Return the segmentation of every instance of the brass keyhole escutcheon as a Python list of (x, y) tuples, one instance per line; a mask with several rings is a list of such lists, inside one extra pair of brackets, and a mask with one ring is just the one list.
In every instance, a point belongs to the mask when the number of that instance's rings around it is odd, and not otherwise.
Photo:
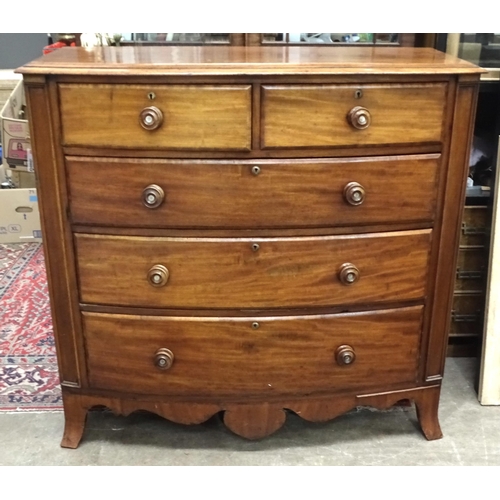
[(253, 322), (252, 325), (252, 329), (256, 330), (256, 329), (260, 328), (258, 327), (260, 326), (258, 322)]
[(148, 99), (150, 100), (154, 100), (156, 98), (156, 94), (153, 92), (149, 92), (148, 95)]
[(354, 95), (355, 99), (361, 99), (359, 98), (363, 97), (363, 91), (359, 89), (357, 90), (356, 90)]
[(256, 176), (258, 176), (260, 174), (261, 170), (262, 169), (258, 166), (253, 166), (251, 170), (253, 175)]
[(256, 252), (260, 249), (260, 245), (256, 243), (254, 243), (251, 245), (252, 251)]
[(336, 360), (338, 365), (343, 366), (348, 366), (354, 363), (356, 358), (356, 354), (353, 347), (349, 345), (342, 345), (337, 348), (335, 355)]

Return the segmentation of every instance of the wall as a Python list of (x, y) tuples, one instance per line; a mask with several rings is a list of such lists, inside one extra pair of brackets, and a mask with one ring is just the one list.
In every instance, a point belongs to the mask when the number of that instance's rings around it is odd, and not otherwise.
[(48, 45), (48, 38), (47, 33), (0, 33), (0, 69), (14, 69), (42, 55), (42, 50), (44, 46)]

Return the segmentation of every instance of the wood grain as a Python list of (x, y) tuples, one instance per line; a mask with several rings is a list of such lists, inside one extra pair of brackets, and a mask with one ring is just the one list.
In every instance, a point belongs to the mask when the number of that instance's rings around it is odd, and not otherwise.
[[(403, 399), (415, 401), (424, 435), (439, 439), (438, 404), (456, 268), (456, 253), (480, 68), (433, 50), (374, 47), (136, 47), (58, 50), (21, 68), (27, 87), (54, 324), (67, 424), (62, 446), (76, 447), (82, 436), (87, 409), (101, 404), (122, 415), (143, 409), (182, 423), (199, 423), (222, 411), (228, 427), (245, 438), (260, 438), (280, 429), (288, 409), (312, 421), (324, 421), (361, 404), (385, 409)], [(145, 186), (160, 183), (165, 194), (165, 203), (153, 212), (139, 205)], [(155, 115), (162, 124), (156, 131), (145, 131), (138, 116), (148, 106), (156, 106)], [(348, 205), (341, 196), (348, 182), (367, 197), (360, 206)], [(347, 123), (347, 116), (369, 118), (371, 126), (360, 131)], [(339, 268), (348, 283), (353, 269), (360, 274), (354, 285), (339, 282)], [(160, 270), (165, 283), (153, 282)], [(251, 175), (252, 166), (260, 167), (259, 175)]]
[[(61, 84), (59, 88), (61, 112), (63, 127), (63, 145), (72, 145), (118, 147), (128, 149), (137, 148), (160, 149), (158, 148), (209, 150), (217, 149), (238, 150), (249, 150), (251, 145), (251, 85), (225, 85), (218, 86), (202, 85), (109, 85)], [(144, 130), (139, 123), (139, 116), (142, 110), (149, 106), (155, 106), (163, 112), (164, 120), (160, 128), (154, 131)], [(147, 98), (151, 92), (155, 95), (154, 101)]]
[[(442, 138), (446, 84), (434, 84), (406, 85), (330, 85), (317, 86), (311, 85), (263, 86), (262, 107), (263, 132), (261, 144), (263, 148), (276, 148), (363, 145), (381, 145), (403, 143), (440, 142)], [(348, 123), (347, 116), (350, 110), (357, 106), (361, 106), (368, 109), (371, 115), (371, 125), (363, 130), (357, 130)], [(362, 98), (355, 97), (357, 91), (362, 91)]]
[[(151, 412), (178, 423), (188, 425), (197, 424), (205, 421), (219, 411), (224, 411), (224, 423), (235, 433), (248, 439), (259, 439), (265, 437), (278, 430), (284, 424), (286, 416), (284, 409), (291, 410), (304, 419), (314, 422), (326, 422), (358, 406), (369, 406), (384, 410), (403, 401), (415, 401), (417, 408), (417, 415), (426, 439), (438, 439), (442, 437), (437, 416), (439, 394), (440, 390), (439, 385), (415, 389), (393, 391), (384, 393), (341, 395), (334, 398), (317, 397), (297, 399), (278, 400), (271, 403), (267, 402), (241, 403), (236, 402), (212, 403), (202, 403), (198, 401), (181, 401), (168, 398), (168, 402), (161, 399), (131, 398), (95, 394), (91, 395), (72, 392), (63, 389), (63, 395), (68, 408), (65, 433), (61, 446), (76, 449), (83, 435), (84, 428), (80, 421), (85, 420), (87, 411), (96, 406), (109, 408), (116, 414), (125, 416), (135, 411), (143, 410)], [(77, 418), (70, 418), (70, 411)]]
[(439, 387), (433, 387), (426, 391), (421, 391), (415, 399), (415, 402), (418, 419), (423, 433), (427, 440), (432, 440), (441, 439), (443, 436), (440, 426), (438, 416), (440, 389)]
[[(394, 300), (410, 300), (424, 297), (428, 262), (428, 249), (431, 236), (431, 230), (347, 236), (288, 238), (244, 238), (238, 239), (206, 238), (202, 239), (125, 237), (76, 234), (75, 241), (77, 251), (81, 302), (129, 306), (218, 308), (235, 308), (320, 306)], [(168, 284), (161, 288), (152, 287), (147, 280), (147, 273), (151, 267), (158, 264), (166, 267), (170, 273)], [(348, 286), (341, 284), (337, 275), (340, 267), (349, 261), (360, 269), (360, 281)], [(259, 245), (256, 252), (252, 245)]]
[[(426, 221), (433, 221), (436, 200), (437, 174), (440, 163), (440, 155), (420, 155), (416, 156), (375, 157), (345, 159), (266, 161), (163, 161), (70, 157), (66, 158), (72, 222), (78, 224), (98, 224), (118, 227), (227, 228), (285, 228), (347, 226), (380, 223)], [(165, 193), (165, 202), (157, 209), (147, 209), (142, 202), (142, 191), (150, 184), (158, 184)], [(353, 181), (360, 183), (366, 190), (366, 198), (362, 205), (354, 206), (347, 203), (343, 194), (344, 186)], [(261, 169), (257, 176), (251, 172), (254, 165)]]
[[(422, 314), (422, 306), (395, 310), (337, 315), (291, 317), (227, 318), (147, 317), (82, 313), (88, 357), (88, 371), (93, 388), (120, 391), (127, 379), (127, 391), (138, 394), (152, 394), (203, 398), (205, 402), (222, 397), (252, 397), (271, 398), (282, 395), (303, 395), (315, 393), (341, 393), (385, 388), (415, 383), (418, 363), (419, 332)], [(154, 354), (160, 348), (168, 348), (174, 353), (175, 359), (170, 370), (160, 370), (154, 366)], [(342, 366), (335, 361), (335, 351), (342, 344), (350, 344), (356, 352), (356, 360), (352, 365)]]
[(84, 404), (83, 399), (79, 394), (68, 393), (63, 386), (62, 392), (64, 407), (65, 424), (61, 447), (75, 449), (77, 448), (81, 440), (85, 427), (87, 416), (88, 407)]
[(467, 246), (483, 246), (487, 244), (489, 237), (489, 228), (491, 227), (490, 210), (488, 206), (465, 206), (462, 220), (462, 224), (460, 240), (460, 247)]
[(433, 285), (434, 295), (432, 303), (432, 318), (429, 329), (429, 338), (425, 372), (426, 380), (431, 381), (442, 378), (446, 351), (447, 339), (451, 318), (449, 312), (451, 308), (454, 281), (456, 274), (456, 265), (459, 243), (461, 220), (465, 197), (466, 180), (468, 175), (469, 156), (477, 99), (477, 83), (457, 85), (454, 115), (454, 126), (450, 139), (450, 155), (447, 167), (446, 189), (442, 219), (442, 230), (440, 235), (439, 254), (437, 261), (438, 271)]
[(224, 412), (224, 424), (233, 432), (238, 435), (247, 439), (254, 440), (263, 438), (275, 432), (282, 427), (286, 420), (286, 414), (284, 410), (278, 406), (267, 403), (261, 403), (263, 404), (235, 405)]
[(30, 131), (33, 150), (33, 158), (36, 165), (45, 165), (45, 168), (37, 168), (37, 190), (41, 220), (45, 260), (52, 318), (54, 330), (60, 380), (62, 385), (77, 387), (85, 384), (82, 338), (78, 312), (78, 296), (75, 271), (75, 260), (72, 237), (70, 228), (66, 223), (66, 198), (64, 168), (61, 152), (51, 146), (57, 139), (57, 113), (51, 87), (38, 84), (26, 87), (26, 96), (30, 111)]
[(485, 71), (470, 63), (429, 48), (391, 47), (309, 47), (305, 45), (298, 47), (232, 47), (228, 46), (172, 47), (103, 47), (92, 50), (81, 48), (60, 49), (25, 65), (17, 71), (27, 75), (47, 74), (77, 75), (81, 78), (94, 75), (111, 77), (121, 75), (133, 77), (176, 75), (192, 77), (197, 76), (224, 75), (229, 76), (283, 74), (293, 76), (336, 75), (353, 75), (356, 79), (361, 75), (410, 75), (414, 78), (420, 74), (428, 75), (479, 74)]

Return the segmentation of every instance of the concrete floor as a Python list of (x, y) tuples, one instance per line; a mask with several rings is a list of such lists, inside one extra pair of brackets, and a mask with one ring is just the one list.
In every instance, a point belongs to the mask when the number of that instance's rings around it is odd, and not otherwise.
[(108, 412), (90, 412), (82, 443), (76, 451), (59, 448), (63, 425), (63, 413), (0, 413), (0, 465), (500, 465), (500, 407), (483, 407), (478, 403), (474, 385), (477, 367), (474, 358), (448, 358), (440, 408), (440, 421), (444, 436), (442, 440), (427, 442), (420, 432), (413, 408), (397, 408), (386, 411), (364, 409), (351, 412), (325, 424), (314, 424), (306, 422), (294, 415), (289, 415), (286, 424), (272, 436), (257, 442), (246, 441), (228, 431), (217, 416), (200, 426), (185, 426), (174, 424), (154, 415), (139, 413), (126, 417), (116, 417)]

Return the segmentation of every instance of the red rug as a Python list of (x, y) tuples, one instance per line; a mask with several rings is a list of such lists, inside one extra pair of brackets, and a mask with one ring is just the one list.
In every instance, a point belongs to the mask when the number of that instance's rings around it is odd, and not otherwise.
[(0, 244), (0, 411), (25, 411), (58, 410), (62, 409), (62, 401), (59, 382), (46, 275), (42, 245), (35, 243), (24, 243), (22, 244)]

